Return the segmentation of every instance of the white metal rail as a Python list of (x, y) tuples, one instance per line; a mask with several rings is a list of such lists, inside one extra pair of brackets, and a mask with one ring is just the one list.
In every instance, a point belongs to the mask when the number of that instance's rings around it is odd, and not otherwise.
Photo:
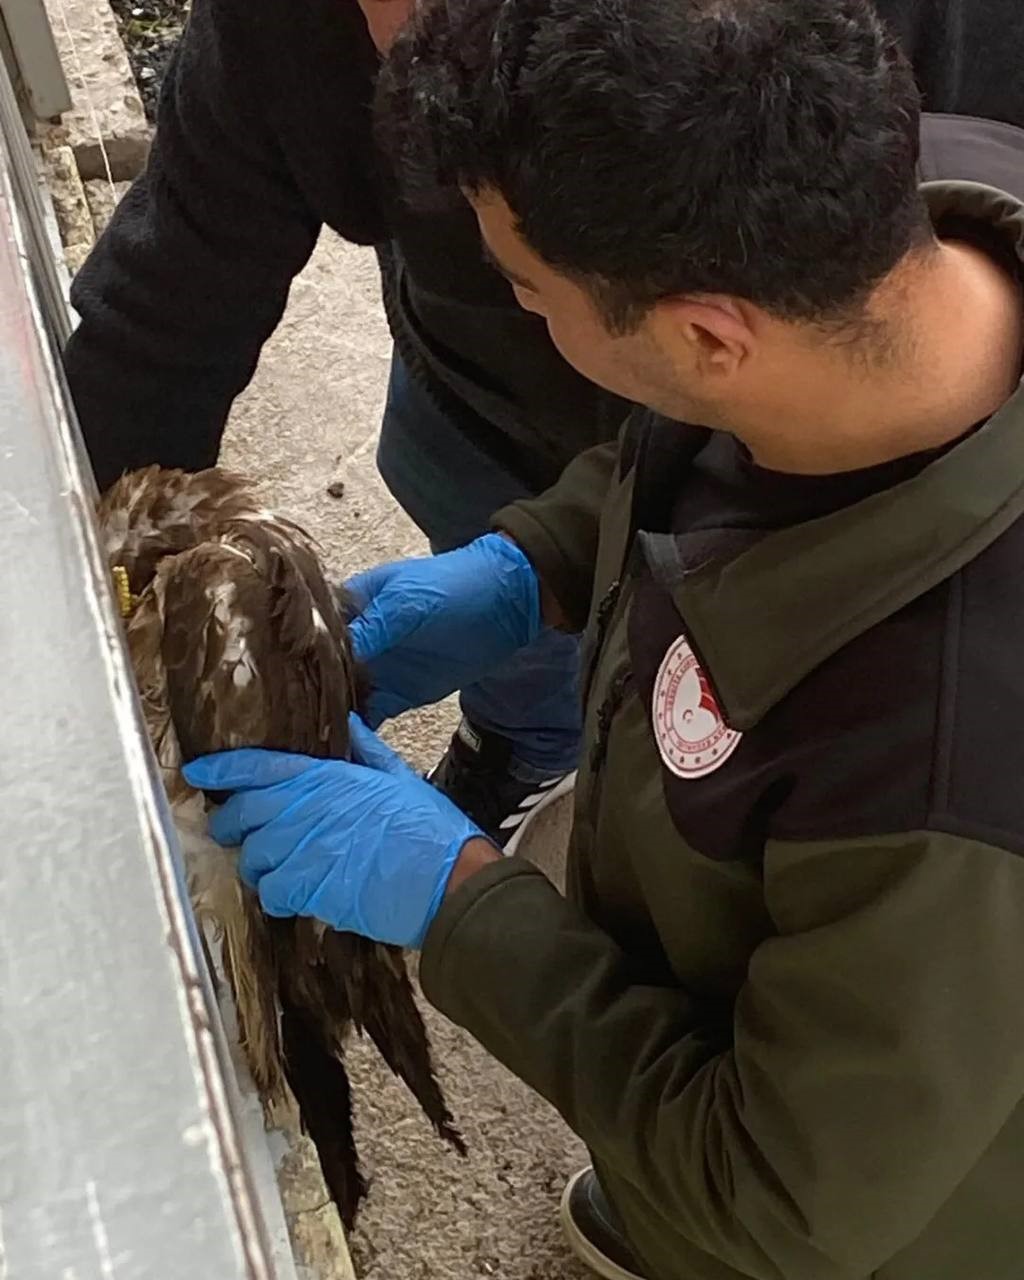
[(38, 120), (52, 119), (70, 108), (71, 99), (47, 15), (44, 0), (0, 0), (0, 47), (3, 51), (8, 74), (23, 97), (27, 110)]
[(12, 90), (0, 66), (0, 426), (0, 966), (0, 1276), (5, 1280), (283, 1280), (295, 1271), (270, 1242), (276, 1203), (257, 1194), (259, 1152), (245, 1139), (228, 1055), (174, 852), (175, 843), (142, 728), (91, 520), (93, 492), (54, 353), (68, 326), (37, 204), (35, 177), (11, 116)]

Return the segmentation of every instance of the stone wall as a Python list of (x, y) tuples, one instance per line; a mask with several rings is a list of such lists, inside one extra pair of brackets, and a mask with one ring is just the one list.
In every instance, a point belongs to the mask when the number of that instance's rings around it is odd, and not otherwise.
[(47, 10), (74, 106), (55, 124), (39, 124), (34, 141), (50, 188), (69, 273), (75, 274), (112, 214), (115, 205), (145, 165), (151, 134), (136, 83), (108, 0), (47, 0)]
[(109, 0), (47, 0), (47, 7), (58, 50), (72, 97), (73, 108), (61, 118), (65, 143), (72, 148), (82, 180), (105, 178), (118, 182), (133, 179), (143, 168), (151, 139), (142, 102)]

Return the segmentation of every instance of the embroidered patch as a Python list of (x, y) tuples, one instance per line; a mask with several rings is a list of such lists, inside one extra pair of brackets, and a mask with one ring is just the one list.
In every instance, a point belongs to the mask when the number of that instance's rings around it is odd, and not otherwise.
[(724, 764), (739, 744), (742, 734), (729, 728), (722, 717), (709, 682), (700, 667), (688, 641), (682, 635), (673, 642), (662, 661), (654, 684), (652, 710), (655, 737), (663, 762), (678, 778), (695, 779), (708, 775)]

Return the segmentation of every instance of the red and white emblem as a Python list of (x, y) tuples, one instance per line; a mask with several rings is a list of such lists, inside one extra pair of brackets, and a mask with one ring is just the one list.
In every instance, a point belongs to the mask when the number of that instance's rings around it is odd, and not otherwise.
[(693, 779), (708, 775), (724, 764), (738, 746), (742, 735), (726, 726), (707, 678), (699, 665), (687, 638), (680, 636), (669, 648), (661, 664), (655, 681), (652, 706), (655, 737), (663, 762), (674, 774), (682, 778)]

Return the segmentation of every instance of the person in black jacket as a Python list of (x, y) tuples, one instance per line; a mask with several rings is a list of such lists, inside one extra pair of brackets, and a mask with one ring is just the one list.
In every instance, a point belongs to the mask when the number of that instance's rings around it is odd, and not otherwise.
[[(542, 320), (519, 309), (509, 284), (485, 261), (472, 211), (458, 198), (427, 215), (410, 211), (373, 142), (372, 103), (378, 60), (411, 9), (411, 0), (198, 0), (167, 72), (151, 158), (73, 285), (72, 301), (82, 320), (66, 351), (67, 374), (97, 481), (103, 489), (125, 469), (151, 463), (196, 469), (214, 463), (231, 403), (252, 377), (263, 343), (281, 318), (291, 280), (306, 262), (324, 224), (352, 242), (376, 246), (395, 349), (378, 455), (382, 478), (437, 551), (466, 543), (486, 528), (495, 508), (548, 487), (576, 453), (615, 434), (628, 406), (580, 377), (555, 351)], [(511, 851), (532, 816), (571, 786), (579, 742), (575, 638), (550, 630), (489, 679), (462, 690), (463, 721), (432, 777), (497, 842)], [(1019, 0), (880, 0), (879, 7), (913, 62), (927, 110), (972, 114), (1024, 126), (1024, 7)]]

